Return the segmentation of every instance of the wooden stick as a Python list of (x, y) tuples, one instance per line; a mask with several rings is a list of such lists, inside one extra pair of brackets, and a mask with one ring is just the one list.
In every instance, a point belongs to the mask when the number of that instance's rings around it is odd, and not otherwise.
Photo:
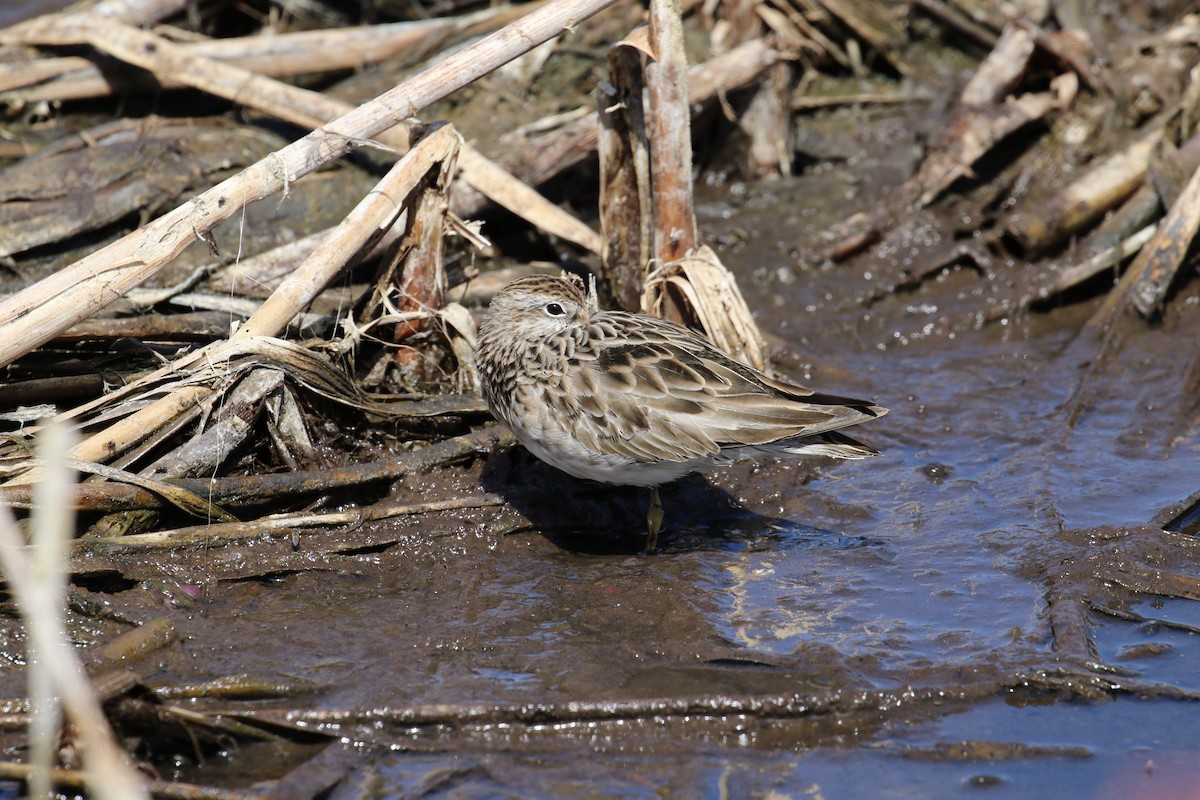
[[(416, 58), (444, 39), (445, 35), (459, 26), (455, 20), (433, 19), (408, 22), (181, 43), (176, 45), (185, 54), (214, 59), (264, 76), (283, 77), (315, 72), (358, 68), (390, 57), (407, 49)], [(5, 92), (3, 99), (10, 102), (68, 101), (111, 95), (122, 83), (104, 75), (93, 61), (76, 56), (0, 65), (0, 89)], [(173, 88), (185, 85), (168, 78), (157, 80), (162, 88)]]
[(1144, 181), (1154, 150), (1163, 136), (1162, 126), (1156, 126), (1135, 139), (1119, 151), (1099, 160), (1086, 173), (1058, 192), (1043, 206), (1015, 216), (1008, 229), (1029, 255), (1036, 256), (1058, 243), (1064, 241), (1093, 222), (1114, 206), (1129, 197)]
[(1144, 318), (1152, 318), (1159, 313), (1163, 301), (1200, 227), (1200, 169), (1197, 169), (1159, 226), (1153, 239), (1139, 254), (1130, 269), (1134, 275), (1131, 292), (1131, 303)]
[(643, 60), (649, 55), (648, 28), (639, 27), (610, 49), (608, 55), (609, 82), (598, 91), (599, 119), (598, 150), (600, 169), (600, 222), (606, 246), (602, 255), (602, 278), (618, 307), (631, 311), (639, 310), (653, 239), (651, 204), (651, 182), (646, 133)]
[(613, 0), (562, 0), (541, 8), (474, 45), (451, 56), (364, 105), (323, 126), (136, 231), (0, 302), (0, 366), (8, 365), (157, 273), (193, 242), (202, 241), (211, 228), (238, 213), (244, 205), (284, 189), (287, 184), (338, 157), (431, 104), (612, 4)]
[(684, 54), (681, 13), (678, 0), (650, 0), (650, 41), (655, 59), (646, 67), (646, 81), (650, 99), (649, 151), (655, 226), (655, 255), (662, 263), (678, 260), (696, 247), (697, 229), (693, 206), (692, 157), (686, 59)]

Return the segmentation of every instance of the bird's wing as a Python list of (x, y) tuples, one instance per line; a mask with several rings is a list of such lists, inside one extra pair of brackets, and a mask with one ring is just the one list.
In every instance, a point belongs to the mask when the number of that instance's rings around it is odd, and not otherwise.
[(671, 323), (607, 311), (592, 318), (587, 343), (578, 348), (569, 364), (562, 388), (566, 402), (583, 411), (572, 419), (574, 435), (594, 449), (640, 460), (682, 461), (716, 454), (725, 446), (765, 444), (794, 436), (816, 434), (874, 417), (869, 403), (815, 394), (806, 389), (770, 380), (729, 358), (699, 336)]

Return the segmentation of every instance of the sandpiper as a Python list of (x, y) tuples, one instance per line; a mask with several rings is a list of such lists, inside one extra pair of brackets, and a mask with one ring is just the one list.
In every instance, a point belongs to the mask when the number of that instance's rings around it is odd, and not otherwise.
[(599, 310), (580, 280), (537, 275), (517, 279), (495, 295), (479, 330), (476, 359), (488, 408), (534, 456), (573, 476), (616, 485), (646, 486), (650, 489), (647, 552), (655, 552), (664, 512), (657, 487), (691, 473), (754, 456), (862, 458), (879, 453), (837, 430), (884, 415), (887, 410), (870, 402), (822, 394), (774, 379), (727, 356), (695, 332), (671, 322), (644, 314)]

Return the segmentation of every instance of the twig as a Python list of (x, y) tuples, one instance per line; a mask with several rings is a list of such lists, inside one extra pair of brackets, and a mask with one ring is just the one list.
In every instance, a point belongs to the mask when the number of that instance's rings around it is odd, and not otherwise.
[(157, 618), (123, 633), (96, 649), (90, 667), (95, 671), (110, 669), (140, 658), (149, 653), (167, 646), (178, 639), (178, 633), (171, 622), (165, 618)]
[(419, 503), (400, 503), (389, 501), (342, 512), (277, 514), (246, 522), (189, 526), (172, 530), (129, 535), (113, 538), (84, 537), (75, 541), (73, 547), (76, 553), (91, 551), (105, 554), (179, 548), (200, 545), (211, 548), (262, 536), (285, 536), (295, 534), (298, 529), (313, 527), (326, 528), (345, 525), (358, 525), (366, 522), (427, 513), (489, 507), (505, 504), (504, 498), (492, 493), (480, 496)]
[(1129, 270), (1134, 274), (1131, 296), (1131, 303), (1143, 317), (1150, 318), (1157, 315), (1168, 291), (1200, 227), (1200, 169), (1197, 169), (1161, 223), (1152, 241), (1141, 252)]
[[(153, 780), (145, 782), (145, 786), (153, 797), (163, 800), (257, 800), (257, 794), (216, 787), (207, 787), (175, 782)], [(50, 771), (50, 777), (54, 785), (70, 790), (85, 790), (91, 788), (90, 777), (85, 771), (69, 769), (55, 769)], [(12, 762), (0, 762), (0, 779), (23, 781), (29, 781), (31, 767), (27, 764)]]

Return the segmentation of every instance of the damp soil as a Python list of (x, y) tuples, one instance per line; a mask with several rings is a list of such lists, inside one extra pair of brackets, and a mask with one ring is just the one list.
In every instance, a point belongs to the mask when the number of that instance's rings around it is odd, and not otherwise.
[[(1182, 297), (1165, 323), (1132, 337), (1115, 364), (1086, 383), (1087, 409), (1071, 427), (1063, 414), (1085, 372), (1074, 346), (1091, 301), (982, 326), (973, 314), (989, 281), (973, 270), (949, 268), (909, 291), (863, 304), (877, 253), (845, 267), (820, 264), (809, 244), (836, 213), (828, 198), (854, 203), (845, 186), (871, 179), (846, 168), (758, 187), (726, 186), (705, 190), (703, 229), (740, 233), (723, 251), (791, 377), (822, 389), (877, 399), (892, 412), (860, 433), (884, 454), (860, 463), (749, 462), (666, 488), (667, 536), (660, 555), (641, 555), (645, 496), (570, 480), (513, 447), (463, 466), (409, 479), (395, 493), (425, 499), (497, 492), (505, 505), (159, 557), (148, 580), (124, 591), (91, 578), (117, 618), (168, 618), (181, 637), (138, 668), (150, 685), (175, 685), (245, 674), (294, 691), (283, 700), (195, 700), (196, 709), (385, 710), (416, 705), (618, 703), (645, 698), (802, 696), (867, 699), (820, 714), (698, 713), (611, 719), (421, 727), (385, 724), (341, 728), (330, 742), (251, 745), (210, 753), (201, 762), (180, 742), (175, 777), (241, 787), (291, 772), (300, 784), (370, 785), (378, 797), (950, 796), (983, 790), (1002, 797), (1184, 797), (1196, 774), (1195, 705), (1160, 691), (1088, 694), (1090, 675), (1199, 692), (1200, 613), (1194, 601), (1123, 589), (1119, 576), (1141, 568), (1159, 575), (1195, 575), (1197, 547), (1149, 523), (1197, 490), (1200, 450), (1187, 374), (1200, 333), (1200, 303)], [(1049, 602), (1057, 591), (1078, 611), (1084, 644), (1074, 653), (1053, 632)], [(72, 631), (80, 641), (109, 639), (124, 623), (90, 621)], [(305, 554), (311, 535), (338, 536), (348, 545), (339, 556)], [(4, 670), (8, 693), (20, 694), (17, 670)], [(265, 578), (257, 566), (265, 558), (280, 567)]]
[[(138, 661), (137, 671), (149, 686), (176, 686), (247, 675), (284, 697), (174, 701), (196, 710), (237, 714), (355, 710), (376, 724), (313, 725), (308, 739), (195, 750), (184, 737), (153, 754), (167, 778), (247, 788), (288, 775), (297, 797), (370, 791), (375, 797), (948, 797), (1194, 797), (1200, 755), (1192, 696), (1200, 690), (1200, 607), (1182, 586), (1196, 573), (1200, 549), (1191, 533), (1162, 530), (1200, 487), (1196, 403), (1200, 300), (1193, 280), (1159, 325), (1140, 328), (1103, 370), (1092, 370), (1083, 327), (1100, 300), (1085, 298), (988, 322), (981, 312), (1026, 282), (1029, 265), (955, 263), (895, 292), (888, 278), (939, 256), (963, 215), (949, 203), (924, 228), (898, 231), (884, 244), (838, 266), (822, 259), (823, 232), (900, 183), (911, 168), (924, 109), (905, 106), (821, 114), (810, 133), (845, 156), (768, 185), (725, 181), (698, 188), (700, 221), (774, 345), (779, 371), (819, 390), (874, 399), (891, 412), (856, 433), (883, 452), (877, 459), (846, 463), (747, 462), (663, 489), (667, 525), (661, 553), (643, 556), (645, 494), (573, 481), (511, 446), (461, 466), (411, 477), (391, 491), (420, 500), (499, 494), (498, 505), (143, 558), (115, 555), (79, 582), (77, 600), (103, 602), (107, 614), (72, 615), (71, 631), (86, 658), (130, 623), (166, 618), (179, 639)], [(406, 707), (560, 707), (708, 697), (689, 711), (476, 721), (469, 724), (411, 725), (387, 715)], [(10, 625), (0, 661), (0, 694), (24, 694), (20, 629)], [(824, 698), (827, 706), (781, 711), (788, 698)], [(343, 543), (339, 552), (309, 546), (318, 537)]]

